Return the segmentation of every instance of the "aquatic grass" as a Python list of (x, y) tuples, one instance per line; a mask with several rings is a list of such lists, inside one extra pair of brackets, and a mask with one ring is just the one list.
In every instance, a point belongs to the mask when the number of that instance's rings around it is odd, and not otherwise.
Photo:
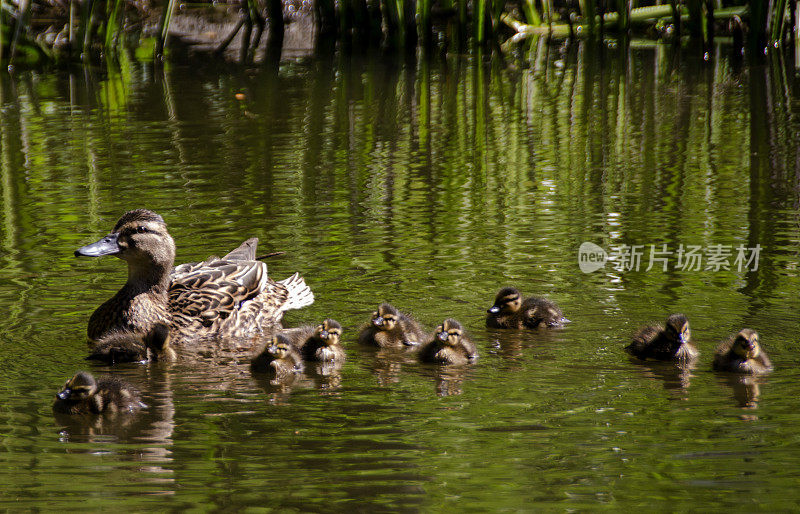
[(118, 39), (123, 29), (124, 0), (115, 0), (107, 2), (107, 21), (104, 25), (105, 35), (104, 48), (114, 53), (117, 45)]
[(158, 27), (156, 39), (156, 44), (154, 48), (154, 53), (153, 57), (157, 59), (161, 58), (167, 45), (172, 15), (175, 9), (176, 4), (176, 0), (167, 0), (167, 1), (163, 8)]
[[(777, 46), (791, 39), (800, 50), (799, 5), (786, 0), (750, 1), (743, 5), (733, 0), (668, 0), (662, 5), (653, 0), (579, 0), (575, 3), (565, 0), (518, 0), (511, 2), (490, 0), (314, 0), (313, 5), (313, 23), (317, 41), (338, 41), (353, 45), (376, 41), (385, 46), (411, 49), (420, 44), (427, 46), (440, 41), (462, 49), (469, 40), (478, 45), (501, 42), (509, 33), (500, 28), (501, 23), (513, 28), (511, 44), (536, 34), (548, 34), (551, 38), (582, 37), (598, 37), (605, 34), (635, 34), (645, 31), (670, 40), (686, 35), (710, 45), (715, 36), (713, 27), (724, 28), (726, 24), (717, 22), (735, 18), (734, 31), (744, 26), (750, 52), (762, 51), (767, 44)], [(133, 0), (70, 0), (64, 22), (69, 32), (70, 52), (50, 52), (48, 47), (37, 51), (52, 58), (91, 59), (100, 54), (117, 52)], [(241, 62), (250, 62), (255, 56), (268, 20), (267, 52), (279, 58), (283, 44), (283, 0), (240, 0), (240, 19), (232, 32), (217, 46), (220, 54), (241, 31)], [(18, 4), (5, 3), (0, 11), (0, 54), (13, 60), (22, 47), (36, 52), (36, 39), (27, 40), (32, 23), (32, 0), (20, 0)], [(165, 0), (158, 20), (153, 58), (163, 58), (168, 42), (177, 1)], [(204, 9), (203, 4), (185, 4), (186, 9)]]
[(770, 33), (770, 42), (780, 43), (782, 40), (786, 25), (787, 13), (787, 0), (773, 0), (771, 3), (773, 9), (769, 16), (767, 31)]

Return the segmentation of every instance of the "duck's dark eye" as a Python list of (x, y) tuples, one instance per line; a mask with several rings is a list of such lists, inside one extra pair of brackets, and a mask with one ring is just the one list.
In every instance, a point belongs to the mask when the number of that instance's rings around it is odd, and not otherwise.
[(139, 226), (136, 228), (136, 232), (139, 233), (146, 233), (150, 231), (144, 226)]

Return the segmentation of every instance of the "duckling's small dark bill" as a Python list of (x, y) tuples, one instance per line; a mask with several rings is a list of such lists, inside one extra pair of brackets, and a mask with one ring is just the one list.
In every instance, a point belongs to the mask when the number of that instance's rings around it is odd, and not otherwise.
[(96, 242), (82, 247), (75, 251), (75, 256), (85, 256), (94, 257), (106, 255), (114, 255), (120, 253), (121, 249), (118, 243), (118, 234), (114, 233), (108, 235)]

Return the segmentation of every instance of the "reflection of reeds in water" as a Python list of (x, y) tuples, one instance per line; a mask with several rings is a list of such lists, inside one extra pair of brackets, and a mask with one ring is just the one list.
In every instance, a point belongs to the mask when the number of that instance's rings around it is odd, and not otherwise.
[[(22, 252), (15, 228), (42, 225), (90, 206), (78, 225), (103, 231), (110, 189), (120, 201), (137, 203), (142, 191), (173, 189), (180, 195), (154, 196), (155, 205), (203, 212), (201, 218), (171, 222), (181, 234), (180, 251), (190, 252), (192, 223), (201, 228), (211, 218), (226, 216), (238, 231), (243, 219), (259, 221), (266, 232), (297, 238), (294, 259), (314, 264), (322, 254), (342, 268), (354, 268), (384, 279), (425, 259), (448, 290), (471, 299), (484, 286), (464, 277), (490, 273), (513, 278), (522, 265), (551, 269), (579, 245), (575, 233), (590, 238), (624, 228), (615, 241), (650, 243), (655, 232), (667, 243), (735, 243), (776, 247), (783, 241), (769, 220), (783, 204), (797, 202), (797, 152), (786, 152), (796, 121), (788, 108), (787, 77), (771, 68), (750, 71), (747, 98), (741, 92), (742, 77), (731, 62), (719, 58), (709, 65), (683, 63), (680, 48), (609, 49), (587, 45), (555, 46), (537, 39), (512, 70), (466, 59), (389, 59), (368, 65), (342, 55), (315, 63), (309, 73), (290, 77), (270, 73), (242, 81), (202, 79), (187, 91), (177, 70), (165, 70), (148, 81), (136, 67), (108, 74), (104, 81), (88, 70), (85, 77), (73, 75), (68, 82), (50, 78), (34, 84), (8, 77), (3, 84), (20, 107), (4, 111), (2, 179), (5, 259)], [(49, 88), (72, 101), (69, 129), (57, 145), (47, 127), (62, 118), (40, 108), (36, 88)], [(677, 298), (688, 275), (672, 271), (627, 276), (625, 286), (659, 291)], [(765, 253), (757, 271), (716, 275), (740, 282), (750, 296), (777, 286), (774, 259)], [(19, 205), (14, 196), (21, 186), (42, 198), (54, 192), (46, 185), (68, 180), (89, 186), (69, 191), (69, 204)], [(119, 161), (117, 141), (135, 140), (149, 119), (164, 119), (143, 151)], [(213, 202), (197, 203), (218, 181), (204, 169), (219, 164), (229, 191), (249, 191), (243, 195), (217, 191)], [(248, 94), (247, 116), (233, 96), (246, 85)], [(553, 274), (556, 289), (578, 281), (567, 274)], [(715, 305), (714, 289), (701, 289), (699, 304)], [(731, 116), (743, 101), (749, 105), (749, 117)], [(403, 286), (432, 292), (428, 279)], [(280, 90), (291, 82), (292, 102), (281, 101)], [(463, 269), (455, 269), (447, 262), (469, 255)], [(132, 170), (177, 170), (173, 177)], [(327, 252), (329, 243), (352, 249), (348, 252)], [(490, 271), (478, 264), (487, 260), (494, 264)]]

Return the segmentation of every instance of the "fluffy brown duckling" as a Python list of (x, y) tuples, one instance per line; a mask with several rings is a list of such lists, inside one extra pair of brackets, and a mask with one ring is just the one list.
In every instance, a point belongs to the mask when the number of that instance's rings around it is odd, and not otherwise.
[(251, 361), (251, 371), (259, 373), (268, 373), (275, 376), (283, 376), (301, 372), (304, 368), (302, 356), (286, 336), (282, 334), (276, 334), (267, 344), (263, 351)]
[(134, 332), (126, 331), (115, 331), (100, 339), (87, 359), (100, 361), (110, 364), (133, 362), (140, 362), (150, 360), (154, 361), (158, 360), (173, 361), (177, 359), (176, 351), (169, 345), (170, 335), (170, 328), (165, 324), (159, 323), (154, 326), (149, 333), (143, 336)]
[(563, 326), (563, 323), (567, 322), (558, 306), (553, 302), (544, 298), (534, 297), (523, 299), (517, 288), (507, 287), (502, 289), (497, 293), (494, 304), (487, 310), (486, 326), (490, 328), (503, 328), (516, 329), (546, 327), (555, 328)]
[(65, 383), (64, 387), (56, 396), (53, 406), (54, 413), (63, 414), (93, 414), (127, 412), (134, 412), (147, 406), (141, 402), (139, 391), (131, 385), (119, 379), (112, 377), (104, 377), (97, 380), (88, 372), (79, 372)]
[(370, 323), (362, 328), (358, 339), (360, 343), (385, 348), (391, 348), (416, 347), (426, 339), (426, 334), (419, 324), (411, 317), (400, 312), (388, 303), (379, 304), (378, 310), (374, 312)]
[(298, 348), (305, 360), (325, 362), (332, 361), (344, 361), (346, 357), (344, 349), (340, 344), (340, 339), (342, 332), (342, 327), (337, 321), (330, 319), (325, 319), (321, 324), (315, 327), (311, 326), (305, 327), (289, 336), (290, 341)]
[(477, 349), (465, 333), (463, 328), (459, 322), (453, 319), (446, 319), (442, 324), (436, 327), (433, 338), (422, 346), (419, 355), (421, 361), (435, 363), (453, 365), (462, 365), (474, 361), (477, 357)]
[(694, 360), (698, 357), (699, 353), (695, 346), (690, 342), (690, 331), (688, 319), (682, 314), (673, 314), (668, 317), (665, 328), (657, 324), (640, 328), (633, 336), (633, 340), (625, 349), (630, 355), (643, 360), (651, 359), (665, 361), (672, 361), (689, 362)]
[(755, 375), (767, 373), (773, 370), (772, 363), (759, 344), (759, 337), (756, 331), (749, 329), (743, 329), (738, 334), (730, 336), (728, 340), (721, 343), (716, 349), (713, 362), (713, 370)]

